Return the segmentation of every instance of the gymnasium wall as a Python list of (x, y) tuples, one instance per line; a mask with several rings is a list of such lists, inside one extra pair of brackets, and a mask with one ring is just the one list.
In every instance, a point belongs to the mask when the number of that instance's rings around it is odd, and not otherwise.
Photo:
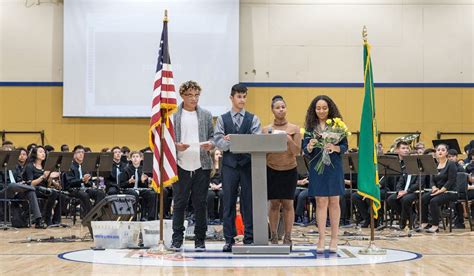
[[(302, 126), (308, 104), (314, 96), (325, 93), (335, 100), (351, 130), (358, 131), (363, 88), (348, 87), (362, 82), (362, 48), (360, 38), (361, 25), (366, 24), (369, 29), (369, 39), (372, 44), (375, 81), (381, 83), (445, 83), (456, 84), (460, 87), (438, 88), (385, 87), (376, 89), (378, 128), (382, 131), (421, 131), (424, 142), (434, 139), (437, 131), (474, 131), (474, 79), (473, 75), (474, 53), (473, 41), (474, 7), (472, 1), (378, 1), (242, 0), (240, 14), (240, 80), (247, 83), (270, 84), (266, 87), (250, 87), (248, 109), (259, 116), (264, 124), (271, 122), (270, 99), (275, 93), (284, 96), (288, 104), (289, 120)], [(23, 0), (1, 0), (0, 5), (0, 129), (13, 130), (45, 130), (46, 142), (57, 147), (64, 143), (71, 145), (81, 143), (98, 150), (104, 146), (128, 145), (132, 148), (146, 147), (148, 119), (134, 119), (62, 118), (62, 4), (43, 3), (26, 8)], [(19, 146), (33, 141), (39, 142), (39, 136), (7, 135)], [(354, 24), (346, 25), (339, 22), (349, 7), (343, 3), (352, 5), (355, 14), (346, 17)], [(275, 87), (309, 82), (333, 87)], [(382, 141), (387, 148), (396, 136), (385, 136)], [(474, 137), (460, 138), (461, 147)], [(355, 146), (355, 138), (351, 138), (351, 146)], [(41, 86), (27, 82), (40, 82)], [(11, 82), (21, 82), (22, 87)]]

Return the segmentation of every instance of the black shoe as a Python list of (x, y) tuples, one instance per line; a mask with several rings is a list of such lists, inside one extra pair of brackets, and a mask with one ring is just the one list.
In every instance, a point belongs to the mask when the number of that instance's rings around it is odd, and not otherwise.
[(38, 219), (35, 223), (35, 228), (38, 229), (46, 229), (47, 227), (47, 225), (42, 222), (40, 218), (39, 221)]
[(231, 243), (226, 243), (223, 248), (223, 252), (232, 252), (232, 248), (233, 244)]
[(248, 245), (253, 244), (253, 237), (252, 239), (246, 238), (248, 239), (244, 238), (243, 243), (243, 244)]
[(370, 221), (368, 220), (364, 220), (362, 221), (361, 222), (361, 228), (368, 228), (370, 225)]
[(463, 224), (455, 224), (453, 227), (453, 229), (465, 229), (465, 225)]
[(195, 251), (200, 252), (204, 252), (206, 249), (205, 245), (205, 241), (202, 239), (196, 239), (195, 242)]
[(182, 249), (182, 241), (172, 241), (172, 243), (170, 247), (170, 250), (177, 251), (181, 251)]

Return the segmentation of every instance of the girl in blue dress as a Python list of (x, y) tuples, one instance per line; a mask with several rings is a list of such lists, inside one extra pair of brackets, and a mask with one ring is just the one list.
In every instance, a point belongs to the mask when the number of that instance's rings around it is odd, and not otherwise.
[(342, 154), (347, 151), (348, 147), (347, 139), (343, 138), (339, 143), (326, 145), (326, 149), (330, 154), (332, 165), (325, 166), (322, 174), (318, 174), (315, 167), (321, 156), (322, 149), (315, 147), (315, 141), (309, 133), (324, 131), (328, 127), (325, 120), (342, 117), (336, 105), (332, 99), (325, 95), (320, 95), (313, 99), (307, 111), (305, 122), (305, 133), (303, 144), (304, 153), (311, 161), (309, 167), (309, 185), (308, 190), (309, 196), (315, 196), (316, 200), (316, 212), (317, 224), (319, 232), (319, 240), (317, 246), (317, 253), (323, 253), (325, 246), (325, 232), (328, 208), (331, 228), (331, 238), (329, 246), (329, 251), (333, 253), (337, 252), (340, 212), (339, 197), (344, 194), (344, 177), (342, 165)]

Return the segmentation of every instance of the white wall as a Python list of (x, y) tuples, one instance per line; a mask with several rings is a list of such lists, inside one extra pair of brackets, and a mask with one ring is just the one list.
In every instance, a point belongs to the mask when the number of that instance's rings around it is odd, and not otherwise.
[[(0, 0), (0, 81), (62, 81), (63, 47), (63, 6), (50, 3), (44, 3), (26, 8), (24, 0)], [(29, 0), (28, 3), (35, 3), (36, 1)]]
[[(240, 0), (240, 80), (254, 82), (362, 82), (362, 68), (361, 29), (364, 24), (368, 26), (369, 40), (373, 47), (374, 77), (376, 82), (474, 82), (474, 0), (397, 0), (343, 0), (322, 1), (315, 0)], [(63, 6), (45, 3), (26, 9), (24, 0), (0, 0), (0, 81), (62, 81), (62, 46)]]
[(240, 81), (252, 82), (362, 82), (362, 47), (361, 32), (363, 24), (367, 26), (372, 52), (376, 82), (474, 82), (473, 60), (474, 56), (474, 1), (382, 1), (337, 1), (269, 0), (265, 1), (241, 0), (241, 20)]

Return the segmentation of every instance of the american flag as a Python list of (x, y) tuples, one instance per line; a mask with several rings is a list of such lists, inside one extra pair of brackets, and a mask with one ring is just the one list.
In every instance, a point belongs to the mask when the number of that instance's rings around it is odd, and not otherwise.
[[(150, 148), (153, 150), (153, 176), (152, 187), (158, 193), (161, 182), (165, 188), (178, 180), (177, 171), (175, 140), (175, 135), (173, 127), (172, 113), (176, 112), (177, 106), (177, 101), (173, 79), (173, 75), (168, 46), (168, 41), (167, 18), (165, 17), (161, 39), (155, 77), (152, 105), (152, 113), (150, 122), (149, 137)], [(162, 174), (160, 174), (160, 161), (163, 168)], [(163, 158), (161, 161), (161, 151), (163, 151)], [(163, 141), (161, 139), (163, 134)]]

